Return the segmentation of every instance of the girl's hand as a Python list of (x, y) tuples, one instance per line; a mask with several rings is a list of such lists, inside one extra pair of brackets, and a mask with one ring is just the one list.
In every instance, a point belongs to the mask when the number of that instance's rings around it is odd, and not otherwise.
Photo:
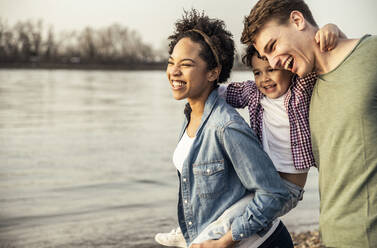
[(193, 244), (189, 247), (192, 248), (231, 248), (235, 246), (235, 242), (234, 244), (225, 244), (219, 240), (209, 240), (199, 244)]
[(192, 248), (231, 248), (235, 246), (238, 242), (232, 240), (232, 236), (230, 231), (228, 231), (225, 235), (218, 240), (209, 240), (199, 244), (193, 244), (189, 247)]
[(221, 245), (223, 244), (219, 244), (219, 240), (209, 240), (202, 243), (198, 244), (193, 244), (189, 247), (192, 248), (215, 248), (219, 247), (217, 248), (224, 247), (224, 248), (226, 247)]
[(319, 44), (321, 53), (322, 52), (329, 51), (335, 48), (340, 37), (341, 38), (346, 38), (346, 37), (342, 31), (334, 24), (327, 24), (324, 26), (319, 30), (317, 32), (315, 36), (315, 41)]

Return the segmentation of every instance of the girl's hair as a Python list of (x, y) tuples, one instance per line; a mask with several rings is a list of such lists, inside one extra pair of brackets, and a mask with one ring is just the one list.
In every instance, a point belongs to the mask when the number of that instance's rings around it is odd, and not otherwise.
[[(205, 15), (204, 12), (200, 13), (197, 10), (193, 9), (190, 11), (184, 11), (183, 17), (175, 23), (175, 30), (173, 34), (167, 38), (170, 40), (169, 49), (169, 54), (172, 54), (174, 48), (181, 38), (188, 37), (194, 42), (199, 43), (202, 49), (199, 55), (207, 64), (207, 69), (211, 70), (217, 67), (216, 56), (212, 51), (213, 50), (216, 52), (221, 66), (221, 71), (218, 80), (219, 83), (223, 83), (229, 78), (231, 70), (233, 66), (234, 56), (234, 42), (232, 38), (232, 34), (227, 30), (226, 30), (224, 22), (218, 19), (212, 19)], [(204, 33), (205, 35), (209, 37), (212, 49), (200, 32)], [(198, 32), (194, 30), (200, 30)]]
[(246, 49), (246, 53), (242, 58), (242, 63), (251, 68), (252, 70), (252, 57), (255, 55), (262, 59), (260, 56), (258, 52), (252, 44), (249, 44)]

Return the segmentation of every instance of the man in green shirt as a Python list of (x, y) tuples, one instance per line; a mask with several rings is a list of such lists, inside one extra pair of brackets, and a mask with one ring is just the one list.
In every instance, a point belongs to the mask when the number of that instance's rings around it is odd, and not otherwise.
[(360, 39), (346, 39), (340, 40), (337, 46), (332, 51), (323, 53), (315, 42), (322, 37), (314, 37), (318, 27), (309, 9), (303, 0), (260, 0), (252, 9), (249, 16), (245, 20), (245, 26), (241, 40), (244, 44), (253, 44), (262, 56), (267, 58), (272, 67), (285, 69), (297, 74), (301, 77), (313, 71), (317, 72), (319, 76), (313, 91), (310, 107), (310, 128), (314, 155), (319, 168), (320, 210), (320, 229), (323, 243), (329, 247), (377, 247), (377, 37), (365, 35)]

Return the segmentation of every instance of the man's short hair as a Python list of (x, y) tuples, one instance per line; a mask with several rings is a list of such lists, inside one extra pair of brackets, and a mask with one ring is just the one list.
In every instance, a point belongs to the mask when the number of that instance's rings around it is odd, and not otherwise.
[(249, 16), (245, 17), (244, 24), (244, 28), (241, 39), (241, 43), (246, 44), (250, 44), (255, 42), (255, 35), (264, 24), (273, 19), (277, 21), (280, 24), (287, 24), (290, 16), (291, 12), (295, 10), (301, 12), (306, 20), (313, 26), (318, 27), (307, 4), (302, 0), (259, 0), (256, 4), (251, 10)]

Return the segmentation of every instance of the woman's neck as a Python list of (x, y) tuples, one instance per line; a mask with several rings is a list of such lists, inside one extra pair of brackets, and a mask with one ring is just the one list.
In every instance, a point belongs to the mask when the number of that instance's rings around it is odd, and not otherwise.
[(187, 98), (191, 108), (190, 119), (190, 120), (186, 128), (186, 131), (189, 137), (195, 137), (195, 135), (200, 125), (203, 114), (204, 113), (205, 105), (209, 95), (215, 87), (211, 87), (209, 91), (202, 94), (197, 98)]
[(204, 101), (188, 100), (189, 103), (191, 108), (191, 119), (194, 116), (201, 116), (203, 114), (205, 105), (205, 101)]
[(199, 117), (200, 119), (203, 114), (205, 106), (206, 100), (207, 102), (208, 97), (212, 91), (216, 87), (211, 87), (198, 97), (194, 98), (188, 98), (188, 101), (190, 105), (192, 111), (191, 112), (191, 118)]

